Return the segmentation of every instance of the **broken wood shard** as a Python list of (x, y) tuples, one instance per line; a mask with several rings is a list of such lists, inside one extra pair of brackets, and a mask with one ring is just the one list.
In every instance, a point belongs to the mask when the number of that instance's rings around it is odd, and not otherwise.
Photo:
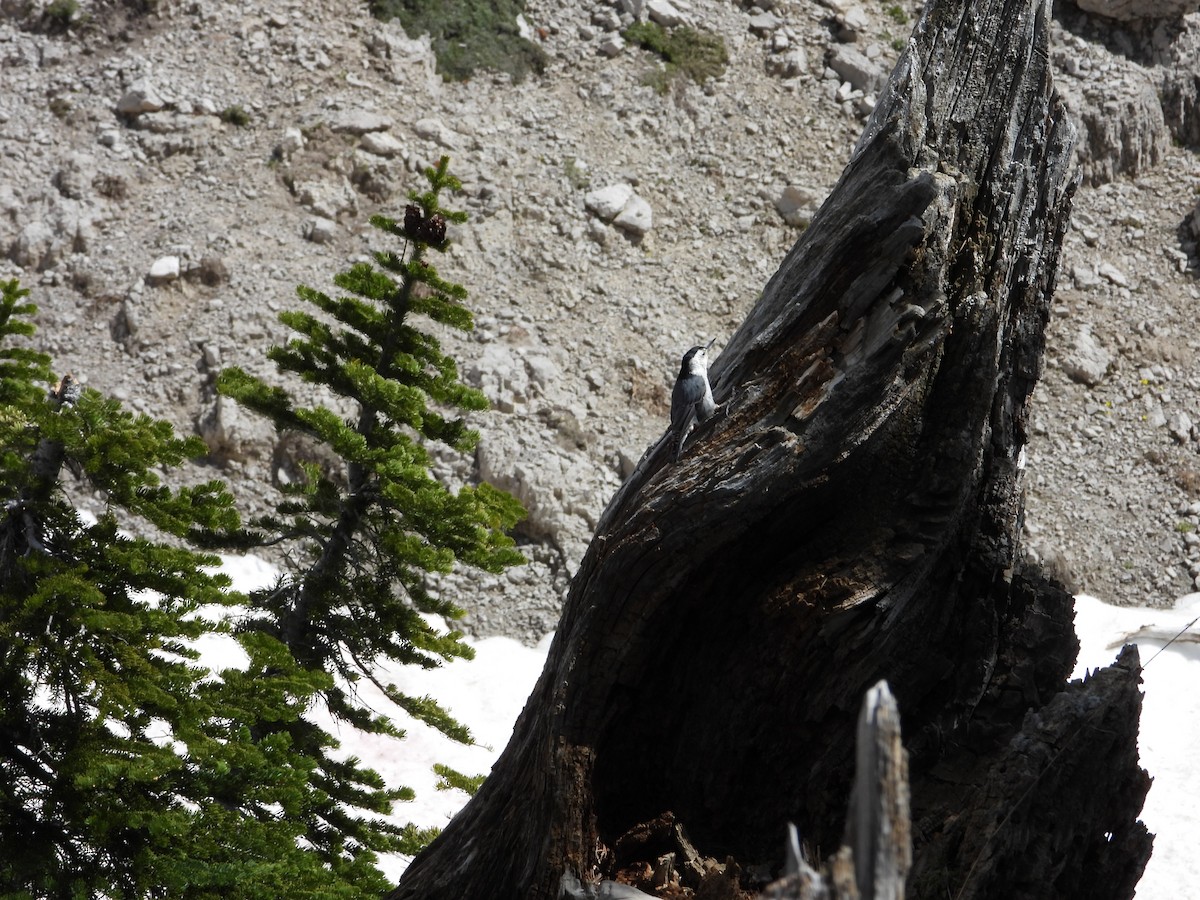
[(886, 682), (881, 681), (867, 692), (858, 726), (856, 773), (847, 825), (847, 842), (854, 853), (856, 880), (862, 900), (903, 900), (906, 877), (912, 861), (907, 754), (902, 745), (899, 710)]
[(885, 680), (868, 690), (859, 717), (855, 777), (851, 795), (845, 842), (823, 872), (814, 868), (803, 858), (796, 827), (789, 822), (785, 877), (764, 890), (766, 900), (904, 900), (906, 878), (912, 858), (907, 755), (901, 743), (900, 714)]

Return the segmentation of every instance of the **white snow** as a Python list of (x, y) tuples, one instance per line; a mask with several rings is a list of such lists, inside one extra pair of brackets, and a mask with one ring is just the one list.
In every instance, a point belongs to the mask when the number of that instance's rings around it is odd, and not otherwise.
[[(1154, 657), (1176, 635), (1200, 614), (1199, 593), (1184, 596), (1173, 610), (1114, 607), (1088, 595), (1076, 597), (1076, 630), (1082, 645), (1074, 677), (1112, 662), (1123, 643), (1137, 642), (1144, 667), (1144, 701), (1139, 744), (1142, 766), (1155, 778), (1141, 816), (1155, 837), (1153, 854), (1136, 894), (1137, 900), (1173, 900), (1188, 894), (1196, 836), (1200, 834), (1200, 809), (1191, 777), (1193, 751), (1200, 742), (1200, 623)], [(384, 776), (389, 784), (412, 787), (418, 795), (413, 802), (396, 805), (395, 821), (443, 827), (468, 799), (459, 791), (435, 791), (434, 763), (442, 763), (469, 775), (487, 772), (507, 742), (514, 723), (543, 666), (552, 636), (548, 635), (534, 649), (501, 637), (467, 642), (477, 650), (474, 661), (456, 661), (431, 672), (403, 666), (381, 672), (381, 680), (415, 696), (432, 695), (473, 731), (476, 746), (461, 746), (419, 722), (408, 722), (402, 712), (391, 717), (408, 733), (402, 741), (331, 727), (345, 754), (357, 756)], [(274, 569), (256, 557), (223, 557), (223, 568), (243, 592), (269, 583), (277, 576)], [(363, 685), (359, 695), (377, 710), (387, 713), (389, 706), (371, 685)], [(382, 869), (396, 879), (411, 860), (402, 856), (381, 860)], [(207, 659), (209, 666), (243, 665), (245, 661)]]
[(1200, 646), (1195, 642), (1200, 635), (1199, 623), (1164, 650), (1164, 646), (1200, 614), (1200, 592), (1180, 598), (1173, 610), (1115, 607), (1088, 596), (1076, 597), (1076, 631), (1082, 645), (1074, 677), (1081, 677), (1085, 670), (1111, 664), (1123, 643), (1137, 643), (1142, 663), (1144, 697), (1139, 742), (1141, 765), (1154, 779), (1141, 818), (1155, 835), (1153, 853), (1136, 893), (1137, 900), (1171, 900), (1189, 895), (1193, 889), (1192, 864), (1200, 822), (1192, 754), (1200, 744)]

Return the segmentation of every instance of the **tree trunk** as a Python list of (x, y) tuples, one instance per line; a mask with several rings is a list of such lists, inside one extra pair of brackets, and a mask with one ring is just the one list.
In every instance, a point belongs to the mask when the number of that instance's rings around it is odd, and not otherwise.
[(1128, 897), (1149, 855), (1150, 837), (1136, 818), (1149, 781), (1136, 762), (1139, 665), (1134, 651), (1084, 685), (1065, 686), (1077, 651), (1070, 596), (1022, 561), (1022, 453), (1062, 237), (1074, 188), (1071, 126), (1051, 87), (1048, 58), (1049, 4), (1040, 0), (932, 0), (835, 189), (711, 370), (719, 413), (694, 432), (677, 464), (665, 439), (650, 451), (607, 508), (574, 583), (544, 670), (506, 748), (479, 793), (407, 871), (392, 898), (555, 898), (565, 873), (587, 881), (609, 865), (606, 849), (632, 828), (670, 811), (704, 855), (780, 870), (786, 822), (795, 822), (811, 847), (837, 848), (843, 836), (859, 700), (872, 684), (886, 678), (898, 701), (909, 756), (915, 838), (909, 893), (919, 897)]

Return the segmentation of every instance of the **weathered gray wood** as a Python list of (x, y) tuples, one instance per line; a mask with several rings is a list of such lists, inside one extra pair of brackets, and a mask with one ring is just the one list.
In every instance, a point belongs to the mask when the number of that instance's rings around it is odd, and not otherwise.
[(930, 776), (925, 790), (931, 800), (948, 787), (946, 780), (966, 775), (969, 783), (952, 791), (953, 800), (936, 805), (916, 827), (926, 831), (909, 882), (912, 897), (952, 896), (956, 898), (1132, 898), (1153, 840), (1137, 817), (1151, 781), (1137, 763), (1136, 727), (1141, 705), (1140, 668), (1136, 646), (1128, 645), (1113, 664), (1080, 683), (1074, 683), (1025, 715), (1020, 730), (983, 765), (966, 768), (962, 756), (948, 756)]
[[(1090, 686), (1063, 691), (1076, 651), (1070, 597), (1021, 562), (1021, 459), (1073, 180), (1070, 123), (1052, 92), (1048, 62), (1049, 4), (1038, 0), (932, 0), (835, 190), (709, 371), (722, 412), (696, 429), (679, 464), (661, 441), (609, 504), (570, 592), (549, 658), (509, 744), (476, 797), (411, 866), (392, 898), (555, 898), (564, 875), (603, 876), (607, 849), (632, 828), (670, 811), (705, 857), (779, 866), (779, 835), (791, 820), (816, 847), (836, 847), (843, 837), (859, 697), (885, 677), (904, 711), (916, 827), (910, 897), (1127, 896), (1149, 853), (1148, 836), (1135, 818), (1147, 783), (1136, 762), (1137, 668), (1129, 660)], [(1093, 771), (1070, 753), (1016, 782), (1055, 785), (1037, 804), (1073, 803), (975, 849), (956, 828), (964, 808), (1014, 823), (1031, 795), (1003, 790), (1028, 744), (1064, 742), (1083, 727), (1066, 697), (1101, 706), (1111, 767)], [(1018, 868), (1030, 892), (1013, 894), (1003, 882)]]
[(867, 691), (858, 722), (855, 775), (848, 814), (845, 843), (823, 873), (813, 868), (802, 856), (795, 826), (790, 824), (785, 878), (767, 887), (763, 900), (904, 900), (906, 879), (912, 860), (912, 849), (907, 754), (902, 745), (900, 713), (885, 680)]
[(846, 829), (846, 843), (853, 853), (857, 885), (862, 900), (904, 900), (905, 880), (912, 863), (911, 830), (907, 754), (902, 745), (900, 714), (886, 681), (881, 681), (867, 692), (858, 724), (856, 771)]

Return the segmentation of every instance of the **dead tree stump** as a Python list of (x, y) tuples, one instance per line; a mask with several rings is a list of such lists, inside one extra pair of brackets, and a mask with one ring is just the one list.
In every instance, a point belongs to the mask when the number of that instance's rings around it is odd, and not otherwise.
[(608, 849), (628, 830), (670, 811), (702, 853), (750, 872), (756, 863), (779, 869), (785, 824), (793, 821), (814, 848), (836, 848), (843, 837), (860, 697), (881, 678), (889, 682), (899, 703), (910, 767), (914, 841), (909, 897), (1129, 897), (1149, 854), (1150, 838), (1136, 817), (1149, 782), (1136, 757), (1139, 668), (1134, 651), (1083, 685), (1065, 686), (1077, 651), (1070, 596), (1024, 563), (1020, 549), (1023, 461), (1031, 392), (1041, 371), (1045, 325), (1074, 184), (1071, 125), (1052, 89), (1048, 60), (1049, 4), (1040, 0), (932, 0), (835, 189), (711, 370), (720, 413), (698, 428), (678, 464), (662, 440), (610, 503), (572, 587), (547, 663), (506, 749), (480, 791), (410, 868), (391, 897), (418, 900), (557, 898), (564, 873), (587, 881), (605, 869)]

